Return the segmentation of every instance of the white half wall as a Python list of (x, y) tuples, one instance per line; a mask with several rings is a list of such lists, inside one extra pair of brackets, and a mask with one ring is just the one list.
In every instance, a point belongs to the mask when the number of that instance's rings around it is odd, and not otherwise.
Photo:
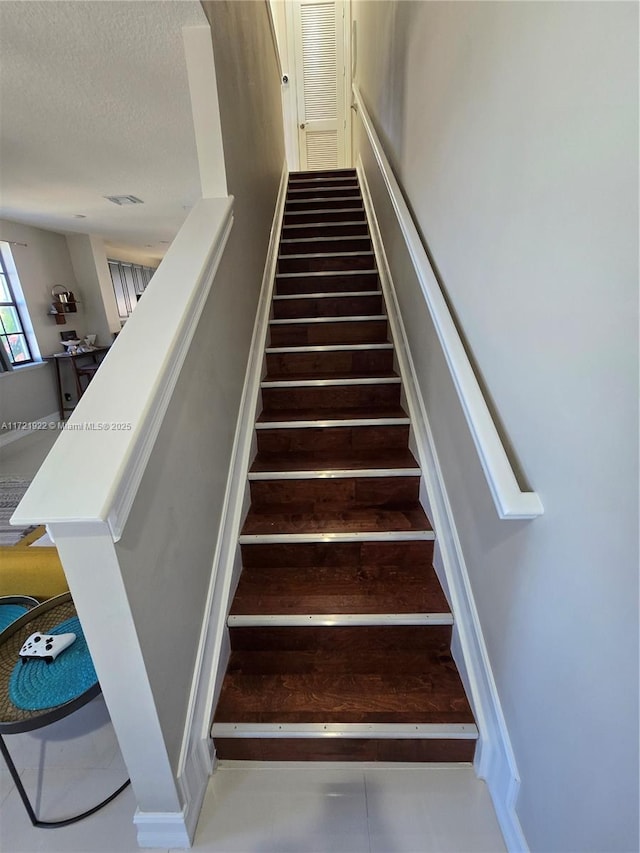
[(470, 435), (423, 305), (403, 242), (363, 133), (356, 140), (374, 200), (483, 636), (521, 779), (516, 812), (529, 848), (538, 851), (624, 851), (638, 848), (638, 6), (624, 3), (415, 3), (357, 2), (354, 7), (358, 38), (357, 83), (431, 257), (474, 364), (524, 481), (540, 494), (546, 514), (530, 523), (497, 519)]

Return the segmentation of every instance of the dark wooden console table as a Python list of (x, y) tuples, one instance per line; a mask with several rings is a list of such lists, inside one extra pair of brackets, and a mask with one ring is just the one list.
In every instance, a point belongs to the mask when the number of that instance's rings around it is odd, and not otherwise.
[(65, 420), (65, 412), (71, 412), (76, 407), (65, 405), (62, 383), (61, 364), (67, 363), (72, 366), (78, 400), (80, 399), (85, 389), (82, 388), (81, 377), (95, 371), (108, 351), (110, 347), (97, 347), (91, 350), (74, 354), (64, 353), (57, 353), (46, 357), (45, 361), (55, 361), (57, 387), (60, 415), (61, 420)]

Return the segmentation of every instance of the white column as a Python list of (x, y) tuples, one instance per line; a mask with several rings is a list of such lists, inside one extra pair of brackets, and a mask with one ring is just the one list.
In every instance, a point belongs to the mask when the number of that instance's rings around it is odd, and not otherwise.
[(162, 846), (182, 846), (190, 846), (183, 809), (167, 752), (149, 679), (124, 584), (112, 535), (106, 522), (53, 523), (49, 528), (59, 552), (82, 626), (90, 648), (94, 664), (138, 803), (135, 821), (139, 829), (139, 842), (146, 847), (154, 845), (154, 824), (162, 817)]

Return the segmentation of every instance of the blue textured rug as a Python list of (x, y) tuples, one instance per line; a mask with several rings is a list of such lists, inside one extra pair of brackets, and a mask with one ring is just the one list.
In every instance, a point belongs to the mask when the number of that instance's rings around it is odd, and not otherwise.
[(78, 617), (73, 617), (46, 632), (54, 635), (72, 632), (76, 634), (76, 640), (51, 663), (47, 664), (44, 660), (29, 660), (25, 665), (20, 658), (14, 668), (9, 681), (9, 696), (12, 703), (23, 710), (40, 710), (59, 706), (79, 696), (97, 682), (97, 677)]

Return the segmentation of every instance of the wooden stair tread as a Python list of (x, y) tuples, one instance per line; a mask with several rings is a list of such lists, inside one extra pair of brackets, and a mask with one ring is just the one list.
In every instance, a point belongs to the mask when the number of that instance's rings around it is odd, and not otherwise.
[(398, 378), (398, 374), (392, 370), (390, 371), (376, 371), (375, 374), (369, 373), (340, 372), (328, 373), (324, 376), (320, 373), (300, 372), (302, 373), (277, 373), (273, 372), (268, 374), (263, 378), (262, 382), (291, 381), (312, 381), (335, 380), (366, 379), (368, 380)]
[(416, 502), (391, 508), (370, 507), (360, 507), (349, 510), (306, 513), (296, 511), (296, 504), (290, 505), (287, 512), (273, 512), (266, 508), (262, 510), (250, 509), (242, 530), (243, 535), (306, 533), (399, 532), (406, 531), (428, 531), (432, 529), (429, 521), (420, 504)]
[(297, 614), (428, 613), (450, 613), (447, 601), (432, 568), (414, 564), (406, 567), (356, 566), (313, 566), (276, 568), (271, 567), (244, 569), (232, 604), (231, 615), (261, 614)]
[(351, 470), (374, 469), (382, 471), (389, 469), (412, 469), (420, 468), (412, 453), (407, 449), (383, 449), (378, 451), (357, 451), (344, 453), (332, 452), (312, 452), (258, 453), (250, 469), (251, 472), (274, 472)]
[[(251, 671), (258, 661), (249, 662), (249, 654), (232, 652), (228, 670), (215, 717), (215, 722), (378, 723), (474, 723), (474, 718), (452, 658), (445, 655), (440, 661), (429, 661), (428, 668), (417, 654), (386, 653), (379, 661), (371, 654), (371, 662), (379, 664), (378, 669), (359, 672), (346, 658), (323, 653), (321, 661), (315, 664), (310, 657), (294, 653), (277, 653), (281, 668), (276, 672)], [(262, 667), (278, 666), (272, 656), (264, 656)]]
[(375, 407), (321, 408), (263, 410), (256, 421), (260, 423), (294, 421), (319, 421), (375, 419), (380, 418), (408, 418), (406, 412), (399, 406), (390, 406), (386, 407), (379, 406)]

